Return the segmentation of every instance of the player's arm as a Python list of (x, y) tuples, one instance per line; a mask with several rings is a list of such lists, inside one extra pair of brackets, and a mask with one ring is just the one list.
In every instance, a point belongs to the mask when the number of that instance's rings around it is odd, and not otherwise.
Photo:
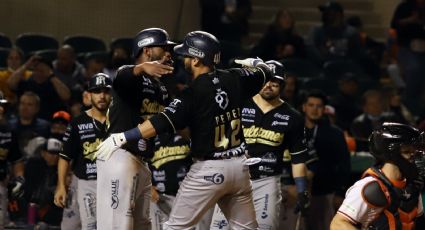
[(359, 229), (355, 227), (346, 217), (341, 214), (337, 213), (332, 220), (330, 227), (331, 230), (342, 230), (340, 229), (349, 230), (355, 230)]
[(58, 184), (57, 184), (55, 193), (54, 198), (54, 203), (59, 207), (63, 208), (65, 207), (67, 194), (66, 187), (66, 178), (68, 173), (69, 167), (69, 161), (62, 158), (60, 158), (58, 162)]
[(173, 100), (164, 110), (164, 111), (152, 117), (134, 128), (121, 133), (113, 134), (105, 140), (97, 147), (96, 156), (98, 160), (108, 160), (113, 152), (129, 141), (136, 141), (143, 138), (146, 139), (156, 136), (158, 134), (169, 132), (174, 133), (178, 130), (185, 128), (188, 123), (189, 115), (191, 110), (192, 98), (193, 98), (191, 88), (184, 91), (182, 96)]

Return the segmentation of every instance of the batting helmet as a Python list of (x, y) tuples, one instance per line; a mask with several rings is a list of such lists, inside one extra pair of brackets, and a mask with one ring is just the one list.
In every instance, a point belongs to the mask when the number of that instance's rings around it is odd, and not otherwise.
[(141, 31), (137, 34), (133, 40), (133, 57), (136, 58), (140, 55), (141, 50), (145, 47), (158, 46), (173, 46), (177, 43), (175, 43), (169, 40), (169, 36), (167, 32), (164, 30), (160, 28), (150, 28)]
[(92, 91), (98, 89), (104, 88), (108, 88), (108, 89), (112, 88), (112, 81), (109, 76), (103, 73), (98, 73), (92, 76), (92, 77), (88, 83), (88, 91)]
[(371, 154), (380, 162), (389, 162), (397, 165), (405, 177), (409, 178), (417, 176), (417, 168), (415, 164), (402, 157), (401, 152), (401, 146), (413, 146), (418, 150), (416, 151), (423, 149), (424, 145), (424, 136), (417, 128), (402, 124), (385, 122), (380, 128), (372, 132), (369, 138), (369, 145)]
[(286, 81), (286, 77), (284, 65), (281, 63), (277, 61), (273, 60), (270, 60), (265, 62), (265, 64), (267, 64), (274, 75), (274, 77), (273, 78), (279, 81), (281, 84), (285, 82)]
[(220, 44), (216, 37), (209, 33), (202, 31), (194, 31), (187, 34), (184, 39), (183, 43), (174, 47), (174, 52), (180, 55), (184, 56), (195, 57), (201, 59), (203, 63), (207, 65), (214, 64), (218, 64), (220, 61)]

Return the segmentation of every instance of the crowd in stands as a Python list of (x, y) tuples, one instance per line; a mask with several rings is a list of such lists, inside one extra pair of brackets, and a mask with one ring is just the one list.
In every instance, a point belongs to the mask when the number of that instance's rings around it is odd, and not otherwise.
[[(325, 116), (332, 124), (343, 132), (351, 152), (368, 151), (367, 140), (372, 131), (386, 121), (393, 121), (413, 125), (425, 131), (425, 80), (424, 75), (425, 61), (425, 0), (406, 0), (401, 2), (395, 10), (386, 42), (377, 41), (363, 31), (361, 17), (344, 18), (344, 8), (338, 2), (330, 2), (319, 7), (322, 23), (314, 28), (305, 37), (297, 33), (295, 18), (287, 8), (279, 10), (259, 41), (248, 48), (241, 46), (241, 39), (248, 34), (248, 18), (252, 11), (250, 1), (217, 1), (201, 0), (202, 14), (202, 29), (214, 34), (225, 44), (237, 44), (228, 49), (222, 49), (223, 56), (230, 57), (220, 65), (231, 66), (231, 59), (238, 57), (257, 56), (265, 60), (275, 59), (283, 63), (287, 69), (286, 84), (281, 94), (281, 98), (302, 112), (303, 96), (313, 89), (321, 89), (327, 95)], [(60, 46), (57, 39), (47, 35), (23, 33), (13, 43), (5, 34), (0, 34), (0, 57), (5, 57), (0, 63), (0, 121), (12, 129), (14, 149), (9, 154), (20, 155), (25, 163), (25, 192), (23, 197), (9, 197), (9, 217), (11, 223), (28, 222), (27, 210), (28, 204), (36, 204), (38, 208), (38, 219), (53, 225), (59, 225), (62, 215), (61, 210), (53, 204), (53, 194), (57, 177), (56, 169), (62, 136), (70, 119), (90, 107), (90, 102), (87, 98), (86, 86), (88, 79), (96, 73), (103, 72), (114, 78), (116, 70), (123, 65), (133, 63), (131, 51), (132, 39), (126, 38), (115, 39), (109, 46), (109, 53), (103, 40), (87, 36), (67, 37)], [(165, 79), (171, 86), (181, 88), (188, 83), (188, 74), (176, 65), (177, 81)], [(0, 162), (7, 161), (12, 166), (17, 157), (1, 157)], [(3, 182), (12, 181), (16, 176), (12, 171)], [(348, 143), (354, 139), (356, 144)], [(181, 64), (178, 59), (175, 64)]]

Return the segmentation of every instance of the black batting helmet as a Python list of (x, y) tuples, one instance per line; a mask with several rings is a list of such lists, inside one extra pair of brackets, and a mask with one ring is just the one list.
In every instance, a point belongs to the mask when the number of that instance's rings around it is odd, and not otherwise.
[(93, 75), (89, 82), (88, 83), (88, 91), (92, 91), (98, 89), (104, 88), (108, 88), (108, 89), (112, 88), (112, 81), (108, 75), (103, 73), (98, 73), (94, 75)]
[(169, 36), (167, 32), (163, 29), (159, 28), (150, 28), (141, 31), (137, 34), (133, 40), (133, 57), (136, 58), (140, 55), (140, 51), (145, 47), (158, 46), (173, 46), (177, 43), (175, 43), (169, 40)]
[(378, 130), (373, 131), (369, 138), (370, 153), (380, 162), (389, 162), (398, 166), (405, 177), (414, 177), (417, 173), (417, 169), (414, 163), (409, 161), (401, 156), (401, 146), (413, 146), (421, 153), (424, 146), (424, 136), (417, 128), (402, 124), (385, 122)]
[(183, 43), (174, 47), (174, 52), (180, 55), (185, 56), (200, 58), (205, 65), (217, 64), (220, 62), (220, 44), (216, 37), (209, 33), (202, 31), (194, 31), (187, 34), (184, 39)]
[(281, 83), (282, 86), (285, 83), (286, 79), (285, 69), (283, 64), (275, 60), (270, 60), (265, 62), (269, 67), (274, 76), (273, 78)]

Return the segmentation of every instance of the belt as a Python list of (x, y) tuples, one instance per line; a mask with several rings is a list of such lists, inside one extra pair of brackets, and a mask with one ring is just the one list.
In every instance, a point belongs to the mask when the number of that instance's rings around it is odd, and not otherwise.
[(193, 159), (198, 161), (215, 160), (223, 160), (235, 158), (240, 157), (246, 154), (242, 153), (241, 154), (228, 156), (219, 157), (207, 156), (199, 156), (193, 157)]

